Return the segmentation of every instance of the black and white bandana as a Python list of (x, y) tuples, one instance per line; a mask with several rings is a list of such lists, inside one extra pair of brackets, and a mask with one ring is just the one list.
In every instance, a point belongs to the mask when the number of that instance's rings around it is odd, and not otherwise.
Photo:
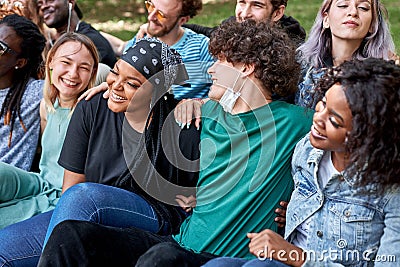
[(135, 45), (126, 50), (120, 58), (131, 65), (145, 77), (149, 81), (156, 86), (164, 84), (165, 89), (169, 89), (172, 84), (182, 84), (188, 79), (188, 75), (181, 58), (180, 54), (166, 44), (155, 38), (145, 37), (136, 41)]

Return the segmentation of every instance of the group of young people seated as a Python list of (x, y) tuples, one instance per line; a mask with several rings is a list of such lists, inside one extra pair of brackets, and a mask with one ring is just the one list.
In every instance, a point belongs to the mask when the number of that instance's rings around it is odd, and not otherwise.
[[(400, 67), (387, 21), (387, 13), (380, 0), (324, 0), (307, 39), (304, 30), (294, 18), (284, 15), (288, 0), (238, 0), (234, 15), (213, 29), (188, 23), (202, 8), (201, 0), (151, 0), (144, 3), (148, 13), (148, 21), (131, 41), (125, 42), (98, 32), (85, 22), (75, 0), (38, 0), (28, 5), (29, 1), (13, 1), (1, 4), (0, 8), (17, 14), (5, 14), (0, 21), (0, 116), (3, 123), (0, 128), (0, 266), (367, 266), (396, 265), (400, 258), (397, 247), (400, 243), (400, 167), (400, 136), (397, 130), (400, 125)], [(40, 147), (39, 171), (31, 167)]]

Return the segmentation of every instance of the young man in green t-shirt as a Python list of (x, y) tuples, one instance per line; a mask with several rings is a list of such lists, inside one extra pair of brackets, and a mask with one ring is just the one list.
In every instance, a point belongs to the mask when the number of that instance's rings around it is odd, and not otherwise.
[(54, 230), (43, 252), (39, 266), (61, 266), (83, 262), (95, 266), (134, 266), (198, 266), (217, 256), (229, 256), (249, 258), (254, 257), (249, 253), (247, 233), (260, 231), (267, 228), (276, 230), (274, 211), (280, 200), (287, 200), (293, 188), (290, 166), (291, 158), (295, 144), (310, 130), (312, 115), (303, 108), (279, 101), (273, 101), (271, 96), (275, 93), (284, 96), (296, 91), (300, 68), (295, 59), (295, 48), (288, 40), (288, 36), (277, 28), (265, 23), (257, 24), (252, 20), (239, 23), (234, 21), (225, 23), (216, 31), (210, 43), (210, 51), (219, 60), (209, 69), (213, 82), (209, 94), (210, 100), (202, 108), (203, 124), (201, 132), (201, 140), (200, 175), (197, 187), (197, 204), (192, 213), (182, 225), (178, 234), (171, 236), (161, 236), (138, 229), (117, 229), (84, 222), (68, 221), (59, 224)]

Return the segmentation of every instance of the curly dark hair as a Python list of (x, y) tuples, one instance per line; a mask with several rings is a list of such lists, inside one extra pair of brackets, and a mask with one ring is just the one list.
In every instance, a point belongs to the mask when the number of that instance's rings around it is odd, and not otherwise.
[(190, 16), (190, 18), (192, 18), (198, 14), (202, 8), (202, 1), (200, 0), (182, 0), (182, 5), (181, 16)]
[(264, 22), (257, 23), (253, 20), (247, 20), (240, 23), (232, 20), (225, 22), (216, 30), (212, 34), (209, 47), (210, 53), (217, 58), (223, 58), (232, 63), (242, 63), (255, 66), (255, 77), (261, 80), (266, 89), (281, 96), (286, 96), (296, 92), (300, 73), (300, 65), (296, 62), (295, 51), (296, 48), (289, 38), (287, 34), (277, 26)]
[(382, 59), (370, 58), (362, 61), (358, 60), (348, 61), (337, 67), (329, 69), (317, 85), (318, 100), (333, 84), (340, 83), (343, 89), (352, 114), (352, 130), (348, 135), (346, 149), (350, 156), (350, 163), (345, 172), (350, 177), (354, 177), (359, 186), (372, 185), (382, 190), (388, 186), (400, 184), (400, 115), (400, 67), (392, 61), (386, 61)]

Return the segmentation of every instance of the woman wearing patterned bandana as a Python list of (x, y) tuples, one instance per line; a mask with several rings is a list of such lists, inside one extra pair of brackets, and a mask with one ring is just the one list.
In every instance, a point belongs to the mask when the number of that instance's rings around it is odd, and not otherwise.
[[(178, 102), (167, 91), (173, 83), (182, 83), (187, 77), (180, 55), (163, 43), (154, 38), (144, 38), (126, 52), (110, 71), (107, 80), (110, 96), (108, 100), (98, 94), (89, 101), (82, 101), (78, 103), (71, 120), (59, 160), (59, 164), (65, 168), (63, 187), (63, 193), (52, 216), (48, 230), (48, 236), (59, 222), (70, 219), (94, 222), (108, 226), (127, 227), (138, 227), (154, 233), (165, 234), (176, 232), (187, 214), (178, 204), (177, 199), (185, 199), (195, 192), (189, 189), (197, 183), (199, 133), (195, 128), (181, 132), (170, 113)], [(34, 233), (43, 245), (45, 233)], [(31, 220), (23, 229), (33, 229), (36, 223)], [(39, 256), (34, 257), (36, 265)], [(185, 165), (178, 165), (185, 161)]]
[[(126, 52), (110, 71), (107, 80), (109, 91), (109, 99), (105, 100), (100, 94), (78, 106), (67, 134), (63, 149), (60, 155), (59, 164), (65, 168), (63, 191), (75, 184), (80, 183), (64, 193), (53, 215), (47, 234), (60, 222), (69, 219), (92, 221), (103, 224), (123, 227), (136, 226), (150, 231), (164, 234), (176, 231), (186, 215), (176, 202), (174, 197), (184, 192), (177, 192), (171, 201), (171, 196), (159, 195), (161, 187), (168, 194), (168, 189), (163, 187), (162, 181), (167, 181), (184, 186), (195, 186), (197, 178), (197, 171), (187, 166), (192, 172), (182, 170), (171, 164), (166, 154), (181, 154), (176, 152), (181, 146), (183, 155), (191, 159), (197, 159), (199, 136), (195, 129), (189, 133), (182, 132), (178, 143), (179, 128), (167, 117), (177, 103), (167, 91), (173, 83), (183, 83), (187, 78), (180, 55), (163, 43), (153, 38), (145, 38)], [(99, 177), (102, 184), (88, 183)], [(161, 138), (167, 138), (166, 143), (161, 144)], [(170, 123), (171, 127), (164, 125)], [(194, 161), (193, 168), (197, 165)]]

